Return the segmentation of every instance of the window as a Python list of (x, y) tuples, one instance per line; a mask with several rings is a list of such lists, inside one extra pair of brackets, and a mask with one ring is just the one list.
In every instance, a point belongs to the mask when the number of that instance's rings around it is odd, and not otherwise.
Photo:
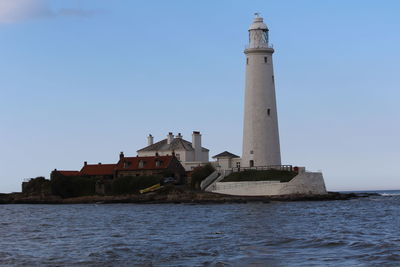
[(127, 161), (125, 161), (124, 164), (124, 168), (128, 168), (131, 164), (131, 162)]
[(274, 83), (275, 82), (274, 79), (274, 75), (272, 75), (272, 82)]
[(156, 160), (155, 164), (156, 162), (156, 167), (160, 167), (162, 165), (162, 161), (160, 160)]
[(240, 162), (236, 162), (236, 167), (239, 168), (240, 168)]
[(179, 161), (180, 159), (180, 154), (176, 153), (178, 154), (175, 154), (175, 156)]
[(264, 57), (264, 63), (267, 63), (268, 61), (268, 57)]
[(248, 66), (249, 62), (249, 58), (246, 58), (246, 63)]
[(250, 154), (254, 154), (253, 149), (252, 151), (251, 149)]
[(254, 160), (250, 160), (249, 162), (249, 166), (252, 167), (254, 167)]
[(271, 111), (268, 107), (267, 112), (268, 116), (270, 116)]
[(139, 162), (139, 166), (137, 167), (142, 168), (143, 168), (145, 164), (145, 161), (141, 160)]

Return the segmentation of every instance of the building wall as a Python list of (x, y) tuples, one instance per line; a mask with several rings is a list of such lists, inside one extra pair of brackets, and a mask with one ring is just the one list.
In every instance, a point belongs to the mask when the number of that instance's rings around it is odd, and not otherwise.
[(214, 166), (219, 169), (224, 170), (228, 170), (233, 168), (237, 168), (238, 167), (237, 163), (239, 163), (239, 167), (242, 167), (240, 166), (241, 160), (241, 158), (218, 158), (216, 162), (213, 162)]
[(202, 166), (203, 166), (209, 163), (210, 162), (185, 162), (181, 164), (184, 166), (184, 167), (186, 171), (191, 171), (197, 167)]
[(299, 174), (289, 182), (283, 183), (272, 181), (239, 182), (217, 182), (213, 188), (212, 192), (231, 195), (254, 196), (282, 195), (299, 194), (313, 195), (314, 194), (325, 194), (327, 193), (322, 173), (318, 172), (305, 172)]
[(227, 169), (231, 169), (233, 167), (232, 164), (232, 158), (218, 158), (217, 160), (217, 164), (218, 168), (225, 170)]
[[(179, 154), (179, 159), (186, 171), (190, 171), (195, 167), (202, 165), (209, 162), (209, 152), (207, 151), (202, 151), (202, 160), (200, 161), (194, 161), (194, 151), (179, 150), (175, 150), (175, 155)], [(143, 152), (138, 152), (139, 157), (146, 156), (155, 156), (156, 151), (147, 151)], [(158, 153), (160, 156), (171, 155), (173, 151), (163, 151)]]
[(209, 162), (209, 151), (202, 151), (202, 162)]
[(116, 176), (118, 177), (131, 176), (162, 176), (164, 169), (163, 171), (157, 170), (158, 171), (152, 170), (120, 170), (122, 171), (118, 171)]
[(162, 177), (170, 174), (174, 176), (174, 177), (178, 179), (183, 179), (187, 173), (182, 165), (178, 160), (174, 158), (166, 169), (158, 169), (154, 170), (150, 169), (126, 170), (120, 170), (116, 171), (116, 177), (131, 176), (158, 176)]

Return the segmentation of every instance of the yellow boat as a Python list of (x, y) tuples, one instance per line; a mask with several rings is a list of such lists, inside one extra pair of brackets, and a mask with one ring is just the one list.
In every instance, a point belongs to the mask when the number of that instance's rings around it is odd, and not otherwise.
[(152, 186), (141, 190), (139, 191), (141, 194), (155, 191), (161, 188), (162, 188), (161, 184), (156, 184)]

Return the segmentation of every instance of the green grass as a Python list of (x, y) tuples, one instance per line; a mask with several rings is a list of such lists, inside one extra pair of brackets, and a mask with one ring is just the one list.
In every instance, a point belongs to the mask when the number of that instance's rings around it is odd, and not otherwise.
[(221, 182), (230, 182), (251, 181), (271, 181), (288, 182), (292, 179), (297, 175), (297, 172), (290, 171), (276, 170), (244, 170), (246, 171), (236, 172), (232, 173), (224, 178)]

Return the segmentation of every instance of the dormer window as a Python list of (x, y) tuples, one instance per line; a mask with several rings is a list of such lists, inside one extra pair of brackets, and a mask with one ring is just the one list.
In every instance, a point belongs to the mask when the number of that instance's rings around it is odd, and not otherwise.
[(162, 161), (160, 160), (156, 160), (155, 164), (156, 162), (156, 167), (160, 167), (162, 165)]
[(131, 162), (127, 161), (125, 161), (124, 164), (124, 168), (129, 168), (127, 167), (131, 166)]
[(141, 160), (139, 162), (139, 166), (137, 167), (142, 168), (143, 168), (145, 164), (145, 161)]

